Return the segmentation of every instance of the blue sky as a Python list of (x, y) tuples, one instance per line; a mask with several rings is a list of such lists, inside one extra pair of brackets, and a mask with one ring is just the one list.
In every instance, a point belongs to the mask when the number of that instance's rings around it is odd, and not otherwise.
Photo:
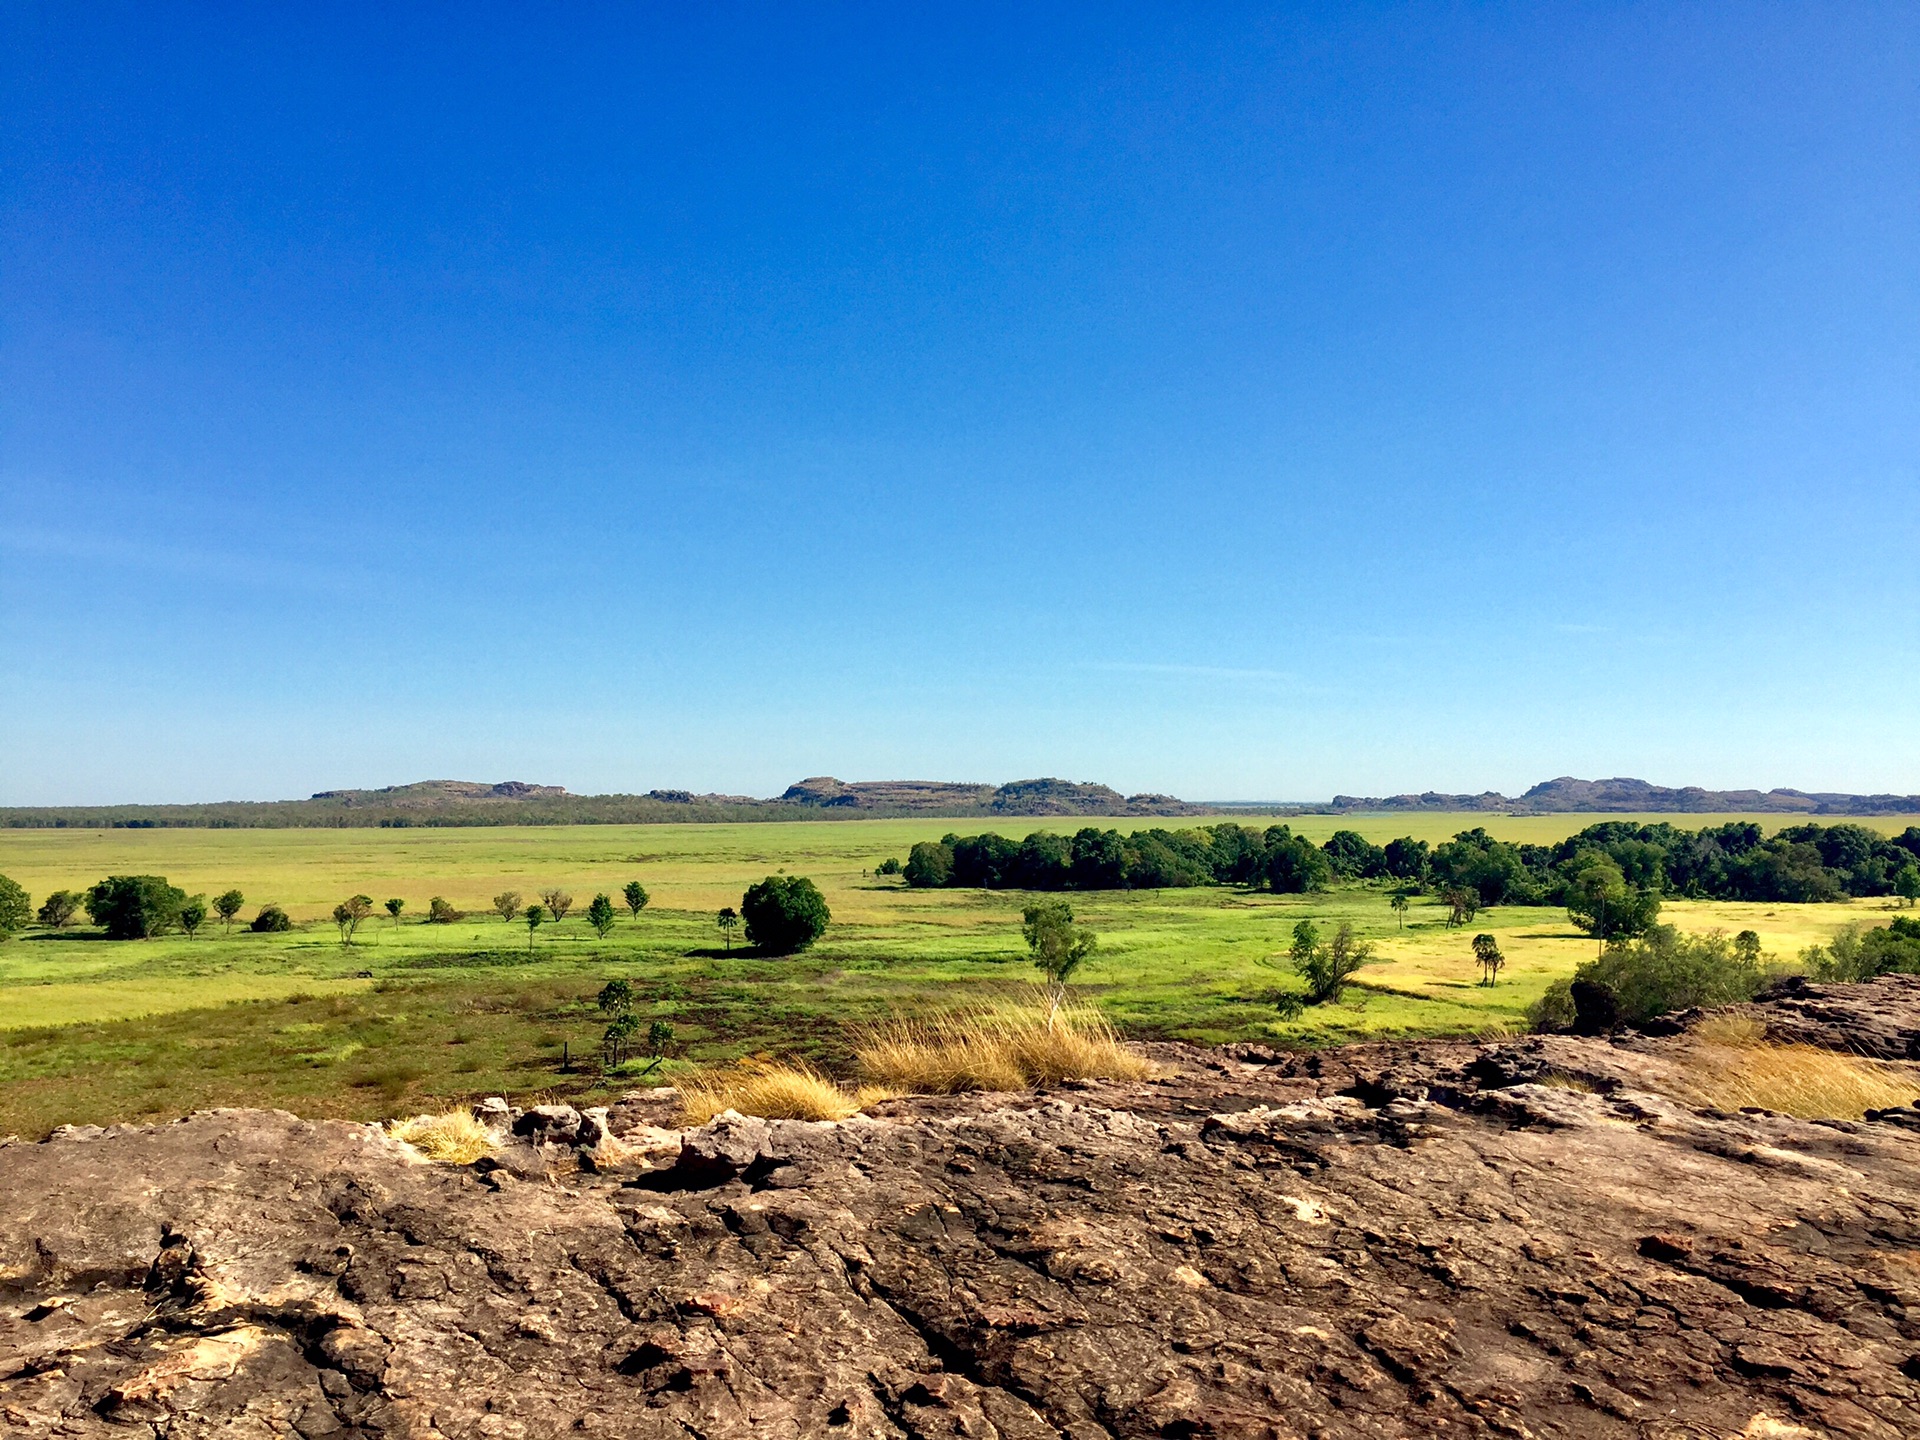
[(7, 6), (0, 42), (0, 803), (265, 798), (437, 776), (772, 793), (802, 775), (1005, 779), (1049, 773), (1213, 799), (1520, 787), (1561, 772), (1707, 784), (1920, 791), (1920, 86), (1920, 12), (1908, 6), (991, 6), (379, 7)]

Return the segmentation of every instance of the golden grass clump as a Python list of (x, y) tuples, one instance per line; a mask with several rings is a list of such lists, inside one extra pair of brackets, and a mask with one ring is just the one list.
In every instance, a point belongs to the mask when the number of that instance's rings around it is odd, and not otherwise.
[(468, 1165), (493, 1152), (495, 1145), (494, 1135), (467, 1111), (455, 1110), (436, 1115), (424, 1114), (392, 1122), (388, 1128), (392, 1136), (412, 1146), (433, 1162), (454, 1165)]
[(1156, 1073), (1151, 1063), (1125, 1048), (1111, 1024), (1089, 1007), (1064, 1008), (1052, 1014), (1044, 1003), (992, 1010), (963, 1011), (929, 1021), (898, 1021), (873, 1028), (855, 1048), (859, 1073), (870, 1082), (907, 1093), (948, 1094), (980, 1090), (1010, 1091), (1072, 1079), (1146, 1080)]
[(726, 1110), (769, 1119), (842, 1120), (859, 1111), (863, 1099), (849, 1094), (828, 1077), (802, 1062), (783, 1063), (749, 1060), (729, 1069), (706, 1071), (678, 1080), (684, 1125), (700, 1126)]
[(1764, 1024), (1748, 1016), (1713, 1016), (1696, 1026), (1684, 1062), (1689, 1100), (1727, 1110), (1758, 1108), (1806, 1119), (1859, 1119), (1868, 1110), (1905, 1106), (1920, 1098), (1920, 1066), (1876, 1060), (1810, 1045), (1767, 1041)]

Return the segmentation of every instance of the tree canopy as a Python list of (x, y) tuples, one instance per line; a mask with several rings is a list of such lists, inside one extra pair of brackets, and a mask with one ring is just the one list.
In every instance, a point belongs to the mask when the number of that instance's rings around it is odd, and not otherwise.
[(826, 929), (831, 917), (826, 901), (810, 878), (770, 875), (744, 892), (740, 908), (747, 940), (768, 954), (794, 954), (812, 945)]

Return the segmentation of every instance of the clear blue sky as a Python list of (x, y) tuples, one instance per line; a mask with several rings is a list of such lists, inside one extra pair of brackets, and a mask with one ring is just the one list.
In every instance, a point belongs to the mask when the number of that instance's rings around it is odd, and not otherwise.
[(1690, 783), (1920, 791), (1920, 10), (1910, 5), (1384, 6), (124, 6), (15, 4), (0, 21), (0, 802), (269, 798), (437, 776), (772, 793), (804, 774), (997, 780), (1048, 773), (1211, 799), (1519, 787), (1562, 772)]

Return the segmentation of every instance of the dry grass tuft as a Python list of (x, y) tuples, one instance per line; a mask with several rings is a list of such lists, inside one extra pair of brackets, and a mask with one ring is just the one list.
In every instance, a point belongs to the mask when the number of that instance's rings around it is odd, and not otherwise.
[(1693, 1029), (1691, 1046), (1684, 1056), (1687, 1099), (1725, 1110), (1758, 1108), (1806, 1119), (1860, 1119), (1867, 1110), (1905, 1106), (1920, 1098), (1920, 1066), (1876, 1060), (1808, 1045), (1767, 1041), (1764, 1024), (1745, 1016), (1714, 1016)]
[(495, 1145), (494, 1135), (467, 1111), (455, 1110), (436, 1115), (424, 1114), (392, 1122), (388, 1128), (391, 1135), (417, 1149), (431, 1161), (453, 1165), (468, 1165), (493, 1152)]
[(966, 1011), (929, 1021), (899, 1021), (876, 1027), (855, 1047), (859, 1073), (870, 1082), (907, 1093), (948, 1094), (979, 1090), (1010, 1091), (1072, 1079), (1146, 1079), (1156, 1073), (1151, 1063), (1126, 1049), (1109, 1023), (1096, 1012), (1084, 1007), (1064, 1008), (1050, 1020), (1045, 1003), (985, 1011)]
[(828, 1077), (804, 1063), (774, 1063), (749, 1059), (730, 1069), (708, 1071), (679, 1080), (683, 1124), (700, 1126), (726, 1110), (769, 1119), (842, 1120), (857, 1112), (863, 1101), (849, 1094)]

